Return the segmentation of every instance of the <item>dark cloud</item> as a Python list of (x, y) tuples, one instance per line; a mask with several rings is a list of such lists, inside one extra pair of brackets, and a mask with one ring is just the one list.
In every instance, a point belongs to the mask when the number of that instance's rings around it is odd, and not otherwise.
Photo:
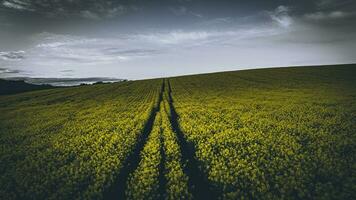
[(316, 0), (315, 3), (317, 7), (317, 8), (322, 9), (338, 9), (344, 7), (344, 8), (351, 5), (353, 8), (355, 5), (355, 1), (353, 0)]
[(13, 74), (17, 74), (21, 72), (20, 70), (15, 70), (7, 68), (0, 68), (0, 75)]
[(18, 51), (4, 52), (0, 51), (0, 59), (5, 60), (16, 61), (24, 59), (25, 58), (24, 54), (26, 53), (23, 51)]
[(246, 15), (261, 10), (271, 10), (277, 7), (277, 6), (289, 3), (293, 6), (302, 8), (313, 7), (333, 6), (347, 5), (351, 1), (319, 0), (312, 1), (308, 0), (302, 0), (295, 2), (288, 2), (279, 0), (269, 1), (265, 1), (253, 0), (249, 1), (243, 0), (196, 0), (192, 1), (172, 0), (168, 1), (164, 0), (152, 0), (148, 1), (142, 0), (2, 0), (1, 6), (4, 10), (13, 11), (28, 12), (49, 17), (80, 17), (89, 19), (110, 18), (142, 10), (143, 10), (145, 16), (149, 11), (153, 15), (172, 14), (170, 15), (196, 17), (200, 18), (204, 16), (217, 18), (223, 15), (228, 15), (232, 16), (236, 15)]
[(319, 11), (312, 13), (308, 13), (304, 15), (305, 19), (314, 21), (335, 20), (343, 20), (347, 18), (355, 17), (356, 16), (356, 12), (339, 11), (335, 10), (337, 11)]
[(31, 8), (31, 4), (25, 1), (15, 0), (6, 0), (2, 2), (3, 7), (4, 7), (17, 10), (22, 10), (33, 11), (35, 10)]
[[(356, 1), (352, 0), (308, 0), (288, 1), (278, 0), (268, 1), (252, 0), (248, 1), (244, 0), (172, 0), (168, 1), (164, 0), (152, 0), (148, 1), (144, 0), (0, 0), (0, 22), (4, 21), (13, 25), (13, 27), (7, 27), (8, 32), (17, 32), (17, 34), (26, 34), (26, 32), (41, 32), (45, 31), (58, 32), (63, 32), (69, 29), (73, 32), (89, 32), (91, 28), (98, 26), (105, 26), (106, 28), (110, 25), (110, 29), (120, 30), (121, 32), (134, 30), (139, 31), (146, 28), (176, 28), (180, 29), (196, 27), (195, 24), (204, 24), (214, 23), (215, 28), (224, 26), (220, 19), (245, 19), (248, 18), (257, 20), (253, 23), (266, 22), (253, 17), (261, 13), (274, 11), (271, 15), (276, 22), (285, 25), (289, 24), (290, 19), (288, 15), (298, 18), (308, 14), (312, 18), (326, 18), (329, 12), (333, 16), (342, 13), (348, 13), (356, 9)], [(102, 35), (106, 33), (109, 31), (103, 31)], [(96, 31), (101, 30), (98, 27)]]
[(56, 18), (79, 17), (90, 19), (111, 18), (117, 16), (122, 15), (130, 11), (137, 10), (137, 8), (132, 4), (123, 1), (103, 0), (54, 0), (3, 0), (1, 6), (5, 9), (14, 11), (15, 10), (25, 12), (29, 12), (34, 14), (41, 15), (52, 18)]
[(278, 24), (283, 27), (287, 27), (291, 25), (293, 20), (289, 13), (290, 13), (290, 8), (288, 6), (280, 5), (272, 12), (268, 12), (272, 20), (274, 21)]
[(171, 7), (169, 8), (172, 12), (174, 15), (181, 16), (191, 16), (201, 18), (203, 17), (203, 15), (199, 13), (193, 11), (184, 6), (177, 6), (175, 7)]

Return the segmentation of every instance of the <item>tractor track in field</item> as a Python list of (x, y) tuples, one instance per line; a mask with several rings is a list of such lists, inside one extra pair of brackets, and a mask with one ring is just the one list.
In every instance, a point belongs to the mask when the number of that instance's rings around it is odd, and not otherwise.
[(161, 131), (160, 140), (160, 147), (161, 161), (159, 167), (159, 186), (158, 190), (159, 194), (159, 198), (160, 200), (164, 200), (165, 198), (165, 192), (167, 181), (165, 175), (165, 166), (166, 156), (164, 148), (164, 141), (163, 134)]
[[(163, 99), (163, 93), (165, 89), (165, 82), (163, 81), (161, 89), (159, 95), (159, 99), (157, 105), (155, 105), (150, 114), (148, 121), (146, 122), (134, 149), (128, 156), (124, 162), (123, 168), (121, 169), (114, 182), (107, 190), (104, 194), (104, 200), (123, 200), (127, 198), (125, 192), (127, 188), (127, 182), (131, 173), (139, 166), (140, 158), (140, 153), (143, 149), (145, 145), (152, 130), (153, 126), (156, 116), (160, 109), (160, 104)], [(160, 184), (159, 191), (162, 191), (164, 186)], [(161, 180), (163, 178), (160, 178), (160, 182)]]
[[(144, 147), (152, 130), (157, 113), (160, 112), (160, 104), (163, 100), (163, 93), (168, 89), (168, 102), (171, 115), (169, 118), (172, 128), (177, 137), (182, 155), (182, 160), (184, 173), (188, 176), (189, 180), (188, 184), (190, 193), (193, 195), (193, 199), (217, 199), (218, 195), (208, 180), (207, 177), (199, 167), (203, 165), (195, 158), (195, 152), (196, 150), (194, 144), (188, 142), (185, 138), (178, 121), (179, 116), (176, 112), (173, 102), (171, 86), (168, 79), (163, 79), (162, 86), (159, 95), (159, 100), (152, 110), (148, 120), (145, 125), (134, 149), (128, 156), (125, 161), (122, 169), (120, 169), (119, 173), (115, 179), (114, 183), (110, 186), (104, 194), (104, 199), (109, 200), (126, 199), (126, 195), (125, 192), (127, 188), (127, 182), (130, 175), (138, 168), (141, 158), (140, 154)], [(163, 138), (160, 139), (161, 144), (160, 151), (162, 156), (160, 165), (159, 186), (160, 199), (164, 199), (166, 181), (164, 174), (165, 153), (163, 147)]]
[(201, 168), (202, 164), (196, 159), (195, 154), (196, 150), (194, 144), (187, 141), (181, 129), (178, 121), (179, 117), (176, 111), (173, 103), (174, 101), (172, 97), (172, 91), (169, 79), (167, 80), (168, 96), (168, 101), (171, 113), (170, 120), (171, 125), (173, 130), (176, 134), (178, 139), (181, 152), (182, 156), (182, 162), (186, 165), (184, 165), (184, 171), (189, 178), (189, 189), (192, 195), (193, 195), (193, 199), (200, 199), (204, 200), (209, 199), (217, 199), (218, 195), (211, 184), (209, 182), (206, 175)]

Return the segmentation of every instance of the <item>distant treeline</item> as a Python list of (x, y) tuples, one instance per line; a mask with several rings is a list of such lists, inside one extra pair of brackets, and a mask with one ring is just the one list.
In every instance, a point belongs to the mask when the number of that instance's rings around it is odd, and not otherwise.
[[(99, 81), (92, 83), (82, 83), (78, 85), (66, 86), (61, 86), (46, 84), (35, 84), (29, 83), (24, 80), (8, 80), (0, 79), (0, 95), (6, 95), (15, 94), (19, 93), (32, 91), (37, 90), (48, 89), (66, 87), (74, 87), (90, 85), (109, 84), (113, 83), (114, 82)], [(126, 82), (129, 80), (123, 79), (119, 82)]]
[(36, 90), (47, 89), (54, 88), (53, 86), (49, 85), (37, 85), (26, 83), (25, 81), (21, 80), (17, 81), (11, 80), (6, 80), (0, 79), (0, 95), (6, 95), (19, 93), (31, 91)]

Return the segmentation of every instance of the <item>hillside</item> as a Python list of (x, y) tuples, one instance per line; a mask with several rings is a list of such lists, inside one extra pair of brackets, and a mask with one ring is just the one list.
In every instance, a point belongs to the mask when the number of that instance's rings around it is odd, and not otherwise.
[(1, 146), (0, 157), (0, 199), (208, 199), (355, 199), (356, 133), (356, 65), (333, 66), (303, 67), (249, 70), (116, 83), (45, 90), (0, 97), (0, 141)]
[(36, 85), (27, 83), (23, 81), (7, 80), (0, 79), (0, 95), (16, 94), (19, 93), (37, 90), (48, 89), (53, 88), (52, 86), (48, 85)]

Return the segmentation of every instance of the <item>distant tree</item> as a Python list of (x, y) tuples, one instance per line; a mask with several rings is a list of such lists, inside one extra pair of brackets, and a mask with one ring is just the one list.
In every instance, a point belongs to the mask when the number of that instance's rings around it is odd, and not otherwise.
[(19, 93), (36, 90), (47, 89), (54, 88), (53, 86), (49, 85), (37, 85), (26, 83), (25, 81), (21, 80), (17, 81), (9, 80), (4, 80), (0, 79), (0, 95), (6, 95)]

